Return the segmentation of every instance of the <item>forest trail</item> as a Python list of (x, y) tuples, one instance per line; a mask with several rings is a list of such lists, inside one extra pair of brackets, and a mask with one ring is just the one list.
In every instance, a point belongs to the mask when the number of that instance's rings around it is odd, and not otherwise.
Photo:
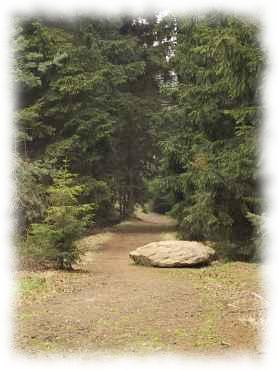
[[(146, 214), (139, 212), (136, 217), (105, 232), (87, 237), (84, 241), (88, 250), (80, 266), (80, 270), (74, 273), (51, 271), (22, 275), (25, 280), (37, 278), (43, 281), (42, 287), (31, 293), (19, 302), (16, 330), (16, 348), (31, 353), (77, 352), (88, 353), (136, 352), (142, 353), (159, 351), (182, 352), (192, 353), (199, 352), (222, 353), (228, 349), (239, 350), (258, 351), (258, 324), (260, 309), (255, 297), (260, 290), (260, 278), (257, 265), (241, 263), (217, 264), (210, 267), (195, 269), (162, 269), (135, 265), (129, 258), (129, 251), (150, 242), (175, 238), (175, 223), (168, 217), (152, 213)], [(254, 312), (249, 312), (250, 307), (254, 307)]]

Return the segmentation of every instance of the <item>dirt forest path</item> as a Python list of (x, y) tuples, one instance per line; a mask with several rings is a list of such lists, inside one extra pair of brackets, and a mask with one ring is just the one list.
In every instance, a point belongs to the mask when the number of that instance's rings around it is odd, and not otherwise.
[[(141, 212), (133, 219), (123, 223), (104, 233), (86, 238), (88, 250), (82, 262), (82, 269), (74, 273), (56, 272), (40, 273), (46, 283), (47, 288), (22, 301), (17, 309), (15, 344), (18, 349), (32, 353), (75, 352), (89, 353), (94, 352), (108, 353), (169, 351), (174, 352), (224, 352), (228, 349), (258, 351), (257, 326), (240, 320), (243, 316), (249, 318), (248, 308), (254, 301), (253, 293), (259, 289), (256, 267), (249, 267), (245, 264), (229, 265), (233, 272), (227, 271), (227, 267), (218, 265), (199, 269), (162, 269), (135, 265), (129, 258), (129, 251), (150, 242), (173, 238), (175, 225), (170, 218), (152, 213), (146, 214)], [(249, 276), (250, 281), (240, 287), (236, 281), (238, 274), (242, 277)], [(256, 310), (253, 316), (256, 324), (258, 319)], [(229, 283), (225, 285), (225, 279), (228, 273)]]

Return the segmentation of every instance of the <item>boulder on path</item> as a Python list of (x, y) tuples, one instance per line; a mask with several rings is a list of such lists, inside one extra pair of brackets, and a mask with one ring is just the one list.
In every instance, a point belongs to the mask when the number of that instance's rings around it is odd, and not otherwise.
[(129, 253), (130, 258), (137, 264), (161, 267), (189, 267), (197, 265), (203, 265), (208, 264), (213, 258), (215, 254), (214, 250), (200, 242), (192, 241), (182, 241), (170, 240), (168, 241), (152, 242), (136, 249)]

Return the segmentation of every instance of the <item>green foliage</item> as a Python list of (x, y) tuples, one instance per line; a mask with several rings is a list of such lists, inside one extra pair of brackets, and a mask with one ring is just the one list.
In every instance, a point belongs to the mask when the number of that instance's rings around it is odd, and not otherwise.
[(64, 169), (57, 172), (53, 179), (53, 184), (48, 188), (49, 200), (49, 206), (46, 211), (46, 215), (42, 223), (37, 223), (31, 224), (27, 238), (25, 243), (26, 247), (25, 252), (30, 254), (34, 257), (53, 261), (61, 268), (65, 268), (70, 269), (73, 263), (77, 261), (81, 252), (74, 242), (79, 239), (86, 229), (92, 223), (94, 204), (78, 204), (78, 198), (84, 189), (83, 186), (74, 184), (74, 175), (69, 173), (66, 167)]
[[(256, 24), (231, 16), (210, 15), (202, 17), (178, 19), (177, 47), (172, 65), (177, 74), (178, 82), (164, 87), (163, 92), (171, 99), (171, 109), (165, 109), (158, 129), (161, 133), (160, 145), (162, 151), (161, 170), (164, 175), (162, 181), (174, 197), (171, 213), (178, 219), (181, 236), (188, 239), (211, 240), (237, 246), (237, 253), (232, 249), (234, 255), (244, 255), (249, 258), (255, 254), (255, 248), (250, 247), (256, 228), (248, 215), (260, 212), (260, 199), (257, 185), (258, 165), (257, 139), (259, 127), (259, 108), (258, 101), (260, 78), (263, 65), (263, 53), (258, 41), (258, 29)], [(245, 245), (245, 250), (243, 254), (241, 245)]]
[[(136, 202), (141, 202), (145, 187), (140, 190), (150, 159), (155, 148), (151, 123), (151, 115), (154, 108), (158, 106), (159, 85), (155, 78), (153, 69), (148, 68), (152, 55), (156, 55), (158, 63), (159, 54), (150, 41), (148, 49), (143, 41), (149, 32), (149, 41), (154, 39), (155, 23), (141, 24), (125, 18), (97, 20), (83, 17), (71, 23), (61, 17), (57, 22), (42, 18), (27, 19), (17, 18), (15, 40), (15, 81), (17, 86), (19, 103), (16, 119), (18, 127), (18, 150), (21, 156), (32, 162), (40, 160), (48, 167), (60, 168), (64, 159), (68, 157), (70, 170), (77, 174), (80, 178), (91, 177), (93, 181), (103, 183), (113, 200), (111, 207), (120, 203), (121, 217), (125, 218), (132, 212)], [(104, 205), (99, 205), (96, 216), (104, 217)], [(145, 99), (143, 95), (152, 95), (153, 99)], [(159, 70), (160, 66), (157, 62), (155, 69)], [(113, 210), (107, 208), (108, 216)], [(124, 30), (129, 28), (128, 34)]]
[(91, 177), (87, 176), (88, 177), (82, 177), (81, 179), (84, 189), (80, 197), (80, 201), (85, 202), (93, 202), (95, 205), (95, 219), (97, 220), (98, 224), (102, 224), (106, 225), (112, 223), (120, 221), (119, 215), (115, 208), (114, 200), (113, 196), (113, 192), (110, 185), (105, 182), (101, 180), (97, 180)]
[[(258, 191), (258, 159), (257, 140), (260, 119), (259, 84), (263, 66), (263, 52), (258, 41), (258, 26), (253, 22), (235, 16), (217, 15), (178, 18), (170, 15), (158, 21), (157, 15), (134, 18), (130, 17), (104, 18), (97, 19), (81, 17), (71, 23), (62, 17), (52, 20), (41, 17), (17, 19), (15, 27), (15, 85), (18, 95), (17, 111), (15, 117), (17, 125), (17, 151), (20, 158), (16, 171), (18, 186), (18, 200), (21, 216), (20, 233), (35, 255), (55, 260), (61, 266), (69, 266), (79, 257), (74, 242), (87, 227), (92, 214), (89, 204), (93, 204), (94, 221), (101, 224), (118, 221), (131, 215), (136, 204), (144, 204), (151, 196), (153, 209), (159, 212), (170, 212), (178, 221), (181, 237), (188, 239), (211, 240), (224, 243), (233, 255), (256, 256), (257, 222), (252, 215), (260, 215), (260, 197)], [(62, 170), (66, 158), (68, 162), (67, 170)]]
[(164, 214), (170, 211), (172, 207), (174, 201), (173, 194), (167, 190), (168, 189), (164, 187), (162, 182), (160, 178), (155, 178), (155, 179), (149, 182), (149, 189), (150, 206), (153, 211), (159, 213)]
[(263, 248), (263, 244), (265, 240), (266, 236), (264, 225), (264, 219), (263, 215), (256, 214), (248, 212), (247, 217), (253, 225), (254, 229), (253, 237), (251, 246), (252, 250), (251, 253), (253, 257), (254, 260), (260, 260), (264, 257)]
[(44, 217), (48, 202), (48, 198), (46, 194), (47, 180), (49, 173), (48, 169), (39, 161), (33, 162), (27, 161), (17, 158), (15, 173), (17, 185), (17, 205), (19, 234), (24, 234), (26, 230), (32, 222), (38, 222)]

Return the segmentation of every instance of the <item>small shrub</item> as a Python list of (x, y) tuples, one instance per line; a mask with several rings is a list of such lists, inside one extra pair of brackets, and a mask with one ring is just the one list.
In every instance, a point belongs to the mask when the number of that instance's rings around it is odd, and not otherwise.
[(51, 260), (61, 269), (71, 269), (73, 263), (79, 259), (81, 251), (77, 246), (75, 242), (81, 236), (92, 221), (94, 204), (78, 204), (78, 199), (80, 195), (84, 190), (82, 185), (76, 185), (74, 182), (74, 175), (69, 173), (66, 164), (64, 169), (57, 172), (53, 179), (53, 183), (48, 190), (50, 205), (46, 211), (46, 216), (42, 223), (37, 223), (31, 224), (25, 243), (25, 253), (34, 257), (40, 260)]

